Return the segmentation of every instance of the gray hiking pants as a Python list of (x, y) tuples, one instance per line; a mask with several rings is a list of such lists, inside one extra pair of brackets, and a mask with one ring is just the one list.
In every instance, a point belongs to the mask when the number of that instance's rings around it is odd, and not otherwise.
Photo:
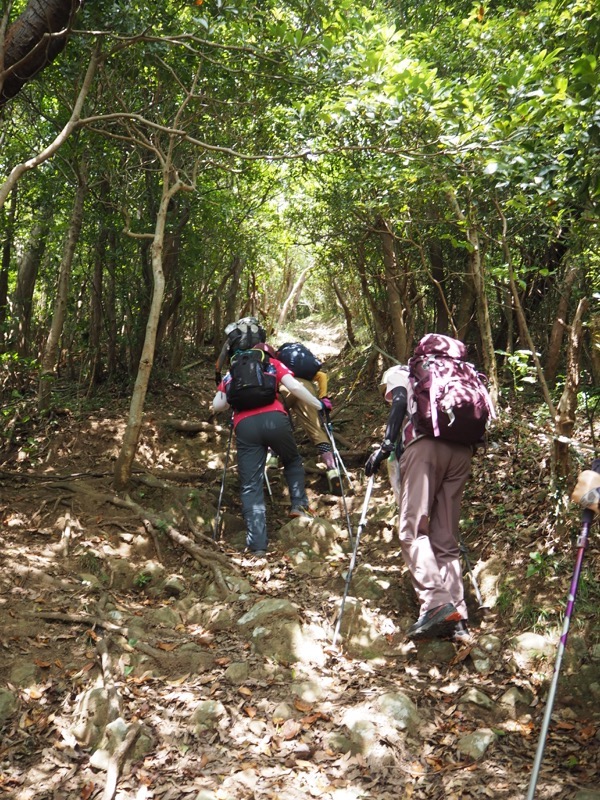
[(266, 550), (268, 541), (264, 492), (264, 473), (267, 451), (269, 447), (280, 457), (284, 468), (284, 474), (289, 490), (292, 507), (309, 505), (305, 489), (305, 476), (302, 459), (298, 451), (287, 414), (275, 411), (256, 414), (243, 420), (235, 427), (242, 511), (246, 526), (246, 541), (249, 551)]
[(412, 442), (405, 450), (400, 461), (401, 476), (399, 530), (402, 553), (420, 604), (420, 614), (447, 603), (453, 603), (463, 618), (467, 619), (459, 544), (457, 540), (461, 501), (465, 485), (470, 473), (472, 447), (427, 437)]

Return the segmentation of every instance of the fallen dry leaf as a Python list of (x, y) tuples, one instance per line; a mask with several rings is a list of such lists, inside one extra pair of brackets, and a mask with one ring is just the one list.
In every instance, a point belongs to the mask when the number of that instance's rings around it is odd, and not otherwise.
[(294, 705), (296, 709), (303, 712), (309, 712), (312, 708), (312, 704), (302, 700), (298, 698), (295, 699)]

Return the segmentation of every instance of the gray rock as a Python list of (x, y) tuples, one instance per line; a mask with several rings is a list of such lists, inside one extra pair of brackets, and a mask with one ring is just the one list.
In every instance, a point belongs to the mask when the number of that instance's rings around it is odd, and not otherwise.
[(533, 693), (527, 689), (523, 689), (513, 686), (503, 693), (503, 695), (499, 698), (498, 703), (508, 709), (510, 714), (514, 718), (518, 718), (520, 707), (524, 708), (529, 707), (533, 699)]
[(17, 698), (15, 695), (6, 689), (0, 688), (0, 726), (14, 714), (18, 707)]
[(241, 627), (247, 627), (252, 628), (262, 625), (268, 625), (277, 619), (297, 619), (299, 615), (298, 607), (286, 599), (269, 599), (258, 601), (246, 614), (245, 614), (238, 620), (237, 624)]
[(375, 704), (379, 711), (389, 718), (396, 729), (412, 732), (416, 731), (421, 723), (421, 719), (416, 706), (408, 696), (401, 692), (385, 693), (379, 697)]
[(490, 728), (483, 728), (475, 731), (461, 738), (457, 744), (457, 748), (461, 754), (466, 756), (474, 760), (478, 760), (482, 758), (490, 745), (495, 741), (496, 735)]
[(11, 669), (10, 676), (10, 683), (20, 687), (28, 687), (38, 683), (41, 675), (40, 670), (36, 665), (30, 662), (22, 662), (17, 664)]
[(272, 718), (273, 723), (278, 724), (287, 720), (293, 718), (294, 714), (293, 710), (286, 702), (280, 702), (273, 711)]
[(192, 728), (196, 734), (219, 727), (223, 727), (228, 724), (228, 718), (226, 710), (221, 702), (213, 700), (206, 700), (199, 703), (191, 716), (190, 721)]
[(236, 685), (242, 684), (248, 680), (250, 670), (248, 662), (233, 662), (226, 669), (223, 676), (229, 683)]
[(459, 705), (468, 704), (473, 704), (487, 710), (492, 711), (496, 709), (496, 706), (493, 700), (483, 692), (473, 687), (468, 688), (459, 700)]
[(542, 659), (547, 660), (555, 655), (556, 647), (554, 643), (547, 638), (538, 634), (531, 632), (526, 632), (516, 636), (510, 640), (510, 644), (513, 650), (513, 659), (518, 667), (530, 665)]

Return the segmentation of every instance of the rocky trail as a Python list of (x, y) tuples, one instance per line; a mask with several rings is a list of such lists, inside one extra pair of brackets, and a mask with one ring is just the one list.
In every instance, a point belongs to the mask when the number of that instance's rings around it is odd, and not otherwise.
[[(116, 495), (111, 487), (112, 468), (127, 415), (127, 397), (106, 397), (91, 410), (66, 407), (45, 422), (23, 422), (1, 469), (0, 676), (0, 795), (21, 800), (182, 800), (294, 800), (309, 797), (337, 800), (525, 798), (574, 562), (579, 519), (575, 509), (559, 535), (547, 490), (549, 438), (528, 408), (509, 410), (475, 461), (465, 500), (462, 531), (486, 609), (482, 609), (466, 576), (476, 642), (464, 648), (442, 640), (414, 645), (403, 634), (418, 612), (395, 537), (395, 504), (384, 470), (377, 475), (341, 625), (340, 647), (331, 646), (351, 553), (347, 519), (355, 535), (365, 496), (364, 456), (382, 434), (387, 412), (376, 390), (368, 350), (339, 355), (342, 342), (335, 328), (312, 326), (294, 332), (325, 359), (334, 405), (333, 434), (349, 474), (344, 498), (331, 495), (310, 446), (297, 430), (315, 520), (290, 520), (281, 475), (270, 470), (270, 548), (266, 559), (245, 555), (234, 451), (226, 475), (220, 540), (213, 542), (212, 534), (229, 433), (226, 418), (211, 419), (208, 408), (214, 389), (211, 351), (175, 380), (157, 378), (148, 396), (146, 419), (130, 493)], [(597, 524), (591, 536), (536, 797), (584, 800), (600, 799), (600, 553)]]

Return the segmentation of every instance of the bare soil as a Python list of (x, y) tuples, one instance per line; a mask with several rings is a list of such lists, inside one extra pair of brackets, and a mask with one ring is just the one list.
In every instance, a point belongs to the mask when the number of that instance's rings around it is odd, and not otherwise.
[[(560, 625), (574, 562), (579, 516), (574, 509), (559, 532), (547, 488), (549, 438), (526, 410), (512, 410), (493, 435), (488, 450), (477, 456), (465, 501), (466, 541), (474, 567), (494, 557), (503, 566), (505, 594), (485, 619), (470, 591), (475, 635), (495, 634), (506, 653), (485, 676), (474, 669), (471, 648), (458, 649), (450, 660), (409, 645), (403, 631), (417, 610), (404, 570), (390, 515), (392, 499), (385, 474), (378, 477), (357, 560), (390, 581), (391, 589), (370, 606), (389, 642), (389, 653), (374, 659), (352, 657), (343, 648), (331, 651), (326, 665), (313, 669), (314, 683), (328, 689), (322, 697), (293, 694), (291, 687), (307, 677), (292, 664), (277, 664), (258, 655), (234, 623), (224, 627), (169, 622), (173, 607), (188, 593), (200, 595), (230, 572), (249, 584), (230, 605), (234, 621), (260, 597), (294, 599), (306, 619), (332, 632), (345, 580), (338, 564), (324, 564), (321, 574), (300, 576), (278, 546), (277, 531), (288, 519), (282, 482), (273, 476), (270, 512), (271, 548), (267, 560), (255, 561), (243, 553), (243, 525), (239, 511), (234, 451), (230, 458), (223, 499), (223, 536), (215, 544), (211, 535), (229, 436), (227, 420), (210, 417), (209, 404), (214, 388), (209, 350), (174, 380), (158, 375), (146, 400), (147, 414), (130, 492), (117, 495), (112, 488), (112, 469), (128, 413), (127, 396), (72, 403), (43, 422), (32, 420), (19, 423), (0, 473), (0, 620), (0, 687), (17, 700), (4, 722), (0, 742), (0, 795), (27, 800), (91, 798), (280, 798), (321, 797), (333, 800), (361, 798), (523, 798), (529, 781), (553, 660), (516, 671), (508, 658), (511, 637), (528, 630), (546, 634)], [(582, 667), (600, 656), (598, 617), (600, 553), (595, 525), (585, 559), (585, 593), (577, 607), (536, 797), (575, 798), (600, 787), (598, 695), (581, 683)], [(364, 498), (362, 467), (370, 446), (381, 438), (387, 413), (373, 383), (366, 380), (368, 353), (339, 356), (340, 340), (336, 331), (310, 329), (314, 346), (328, 360), (336, 442), (352, 479), (345, 502), (355, 531)], [(426, 724), (424, 733), (395, 749), (393, 761), (374, 762), (367, 752), (341, 752), (330, 744), (348, 709), (367, 698), (389, 691), (404, 691), (413, 698)], [(78, 702), (93, 687), (106, 688), (125, 722), (138, 724), (132, 737), (150, 736), (150, 744), (136, 758), (134, 741), (121, 761), (114, 757), (108, 773), (89, 762), (93, 750), (72, 737)], [(346, 513), (342, 499), (331, 494), (300, 429), (296, 434), (306, 462), (308, 491), (318, 515), (344, 525)], [(507, 719), (456, 701), (473, 686), (494, 700), (515, 684), (532, 692), (530, 705)], [(229, 723), (201, 734), (188, 725), (196, 706), (207, 699), (222, 703)], [(483, 727), (495, 731), (495, 741), (480, 761), (459, 756), (456, 744), (461, 737)], [(248, 678), (237, 684), (224, 675), (230, 664), (248, 664)], [(172, 590), (155, 591), (154, 570), (171, 580)], [(294, 713), (287, 721), (276, 716), (284, 702)], [(215, 607), (228, 604), (216, 595)]]

